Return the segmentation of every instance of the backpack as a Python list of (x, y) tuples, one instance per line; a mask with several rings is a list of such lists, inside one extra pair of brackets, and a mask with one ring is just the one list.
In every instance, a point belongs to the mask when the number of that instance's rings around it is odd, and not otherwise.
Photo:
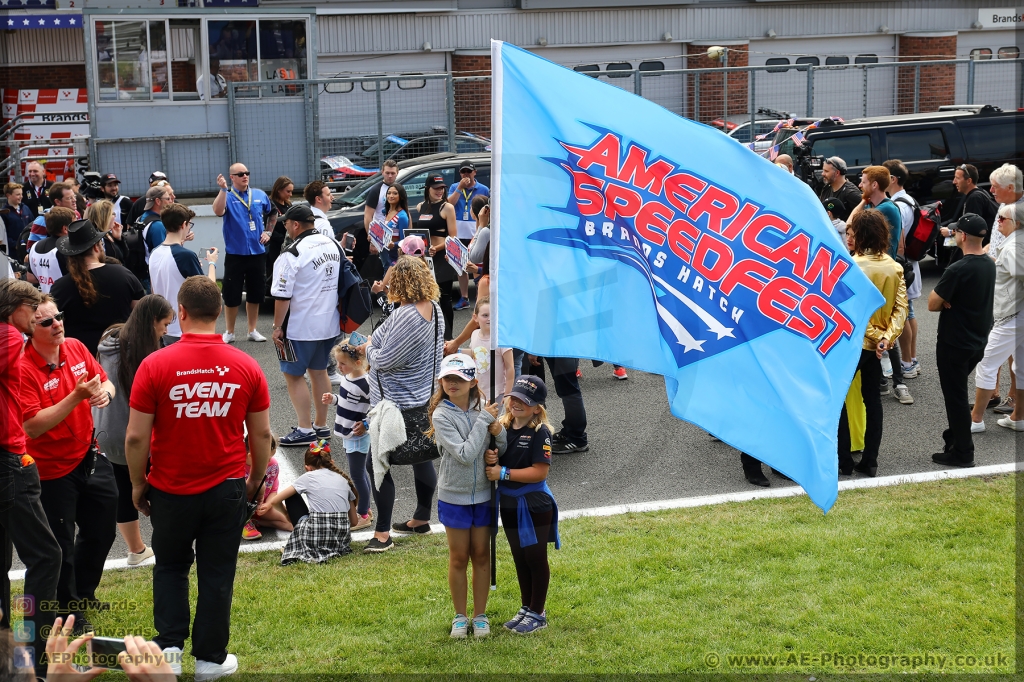
[(916, 276), (913, 267), (913, 262), (905, 257), (897, 254), (894, 259), (902, 268), (906, 288), (909, 289), (915, 280)]
[(154, 214), (144, 218), (140, 218), (135, 224), (124, 227), (122, 234), (122, 239), (124, 243), (125, 261), (123, 265), (128, 269), (141, 281), (148, 279), (149, 275), (148, 265), (146, 261), (146, 246), (144, 237), (146, 228), (152, 223), (159, 220), (159, 215)]
[(927, 253), (938, 234), (941, 218), (939, 214), (941, 207), (941, 202), (919, 207), (912, 203), (904, 200), (903, 196), (896, 201), (910, 205), (914, 210), (914, 219), (911, 228), (905, 232), (904, 257), (911, 261), (920, 261)]
[[(340, 332), (345, 333), (350, 333), (355, 331), (369, 318), (372, 311), (372, 306), (369, 285), (360, 275), (355, 266), (346, 256), (341, 246), (335, 240), (335, 245), (339, 251), (341, 269), (338, 278), (338, 308), (340, 319)], [(290, 247), (281, 252), (298, 256), (297, 244), (306, 236), (301, 236), (292, 243)], [(319, 234), (313, 231), (309, 234)]]

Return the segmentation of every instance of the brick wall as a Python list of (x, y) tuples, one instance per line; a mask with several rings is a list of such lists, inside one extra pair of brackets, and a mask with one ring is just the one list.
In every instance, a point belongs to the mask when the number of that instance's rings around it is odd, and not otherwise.
[[(920, 67), (920, 83), (918, 107), (919, 112), (937, 111), (939, 106), (954, 104), (956, 87), (956, 65), (951, 65)], [(899, 62), (925, 61), (956, 58), (957, 48), (957, 35), (935, 37), (899, 36)], [(897, 114), (914, 113), (915, 85), (915, 68), (900, 68), (897, 81)]]
[[(746, 72), (729, 73), (727, 82), (723, 77), (724, 73), (711, 73), (692, 78), (687, 81), (689, 109), (684, 115), (704, 123), (721, 118), (725, 113), (723, 86), (728, 85), (728, 115), (748, 113), (749, 105), (749, 78)], [(708, 46), (687, 44), (687, 68), (697, 68), (744, 67), (749, 65), (747, 44), (730, 45), (724, 43), (723, 47), (729, 48), (727, 52), (727, 63), (723, 64), (721, 60), (712, 60), (707, 57)], [(695, 99), (698, 94), (696, 86), (699, 77), (699, 98)], [(695, 101), (699, 111), (694, 111)]]
[[(491, 134), (491, 81), (489, 80), (455, 83), (455, 126), (457, 131), (467, 131), (490, 138)], [(489, 55), (463, 55), (453, 54), (451, 60), (452, 77), (469, 76), (491, 76), (491, 59)]]
[(172, 75), (172, 81), (177, 92), (187, 92), (192, 91), (196, 88), (197, 77), (194, 64), (188, 61), (172, 61), (171, 65)]
[(0, 89), (44, 89), (67, 88), (86, 88), (85, 64), (68, 64), (66, 65), (44, 65), (4, 67), (0, 67)]

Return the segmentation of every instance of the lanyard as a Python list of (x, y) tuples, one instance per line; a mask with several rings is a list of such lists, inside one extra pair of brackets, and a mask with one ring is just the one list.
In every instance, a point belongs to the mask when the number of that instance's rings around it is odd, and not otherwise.
[(468, 210), (470, 205), (471, 200), (475, 193), (475, 185), (472, 189), (472, 191), (467, 194), (466, 190), (460, 190), (461, 193), (465, 201), (466, 205), (465, 210)]
[(234, 188), (232, 188), (231, 193), (246, 207), (247, 211), (251, 213), (251, 204), (252, 200), (251, 193), (251, 187), (247, 191), (248, 202), (244, 201)]

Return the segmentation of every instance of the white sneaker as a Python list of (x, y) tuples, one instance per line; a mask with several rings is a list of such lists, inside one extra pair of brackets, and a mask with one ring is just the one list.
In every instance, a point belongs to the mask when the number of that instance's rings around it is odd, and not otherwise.
[(233, 674), (238, 670), (238, 665), (237, 658), (232, 654), (227, 654), (225, 661), (221, 664), (214, 663), (197, 659), (195, 666), (195, 678), (196, 682), (207, 682)]
[(980, 433), (986, 431), (986, 425), (984, 421), (980, 422), (973, 422), (972, 420), (971, 427), (971, 433)]
[(342, 375), (338, 372), (334, 372), (329, 374), (329, 380), (332, 385), (340, 385), (343, 379)]
[(914, 400), (905, 384), (900, 384), (895, 387), (894, 392), (895, 397), (902, 404), (909, 405), (914, 403)]
[(249, 332), (247, 337), (249, 341), (254, 342), (266, 342), (268, 339), (258, 332), (258, 330), (254, 330)]
[(180, 676), (182, 673), (182, 657), (183, 653), (181, 649), (177, 647), (169, 647), (162, 650), (165, 659), (176, 676)]
[(227, 331), (222, 334), (222, 338), (224, 343), (229, 344), (234, 343), (235, 339), (235, 334)]
[(154, 552), (151, 546), (146, 546), (142, 552), (136, 553), (128, 552), (127, 563), (130, 566), (137, 566), (145, 560), (154, 556)]
[(1012, 420), (1011, 416), (1008, 415), (1001, 418), (997, 421), (997, 424), (1003, 427), (1016, 431), (1024, 431), (1024, 420), (1016, 421)]

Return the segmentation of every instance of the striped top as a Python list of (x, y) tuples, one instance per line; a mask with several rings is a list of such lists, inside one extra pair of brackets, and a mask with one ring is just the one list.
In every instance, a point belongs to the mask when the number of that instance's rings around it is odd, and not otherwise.
[(337, 405), (337, 410), (334, 431), (344, 438), (349, 438), (355, 425), (364, 419), (370, 407), (370, 393), (368, 380), (366, 374), (351, 380), (347, 375), (343, 375), (337, 394), (333, 394), (333, 404)]
[[(371, 336), (371, 344), (367, 348), (367, 358), (371, 368), (369, 380), (371, 405), (375, 405), (382, 399), (378, 381), (383, 385), (385, 397), (393, 401), (401, 410), (425, 405), (429, 400), (433, 390), (434, 378), (433, 374), (443, 355), (445, 324), (441, 317), (438, 305), (434, 302), (432, 319), (425, 320), (413, 304), (403, 305), (394, 311)], [(437, 323), (435, 338), (435, 319)]]

